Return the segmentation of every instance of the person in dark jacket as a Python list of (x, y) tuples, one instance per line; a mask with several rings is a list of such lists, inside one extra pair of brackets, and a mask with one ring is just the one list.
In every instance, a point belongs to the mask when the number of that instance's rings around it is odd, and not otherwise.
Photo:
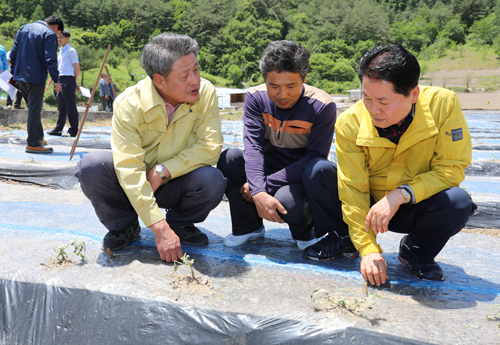
[(26, 152), (31, 153), (53, 153), (53, 148), (45, 147), (46, 143), (44, 136), (41, 120), (41, 113), (43, 105), (44, 90), (48, 71), (54, 83), (54, 87), (57, 93), (61, 90), (57, 61), (58, 36), (64, 28), (64, 24), (60, 18), (56, 16), (51, 16), (42, 21), (38, 21), (22, 26), (16, 36), (10, 57), (13, 78), (24, 97), (27, 101), (28, 111), (28, 134)]
[(232, 233), (223, 240), (225, 246), (237, 246), (264, 236), (263, 219), (280, 223), (287, 223), (299, 249), (304, 249), (326, 233), (327, 229), (313, 229), (317, 220), (312, 218), (311, 210), (303, 186), (304, 179), (310, 179), (303, 174), (308, 165), (318, 160), (326, 160), (330, 152), (336, 117), (336, 106), (331, 96), (319, 89), (305, 84), (306, 77), (309, 67), (309, 52), (299, 44), (289, 41), (276, 41), (270, 43), (262, 55), (259, 66), (265, 83), (249, 90), (246, 96), (243, 119), (244, 125), (244, 151), (234, 148), (224, 151), (217, 165), (227, 179), (226, 194), (229, 200), (232, 224)]

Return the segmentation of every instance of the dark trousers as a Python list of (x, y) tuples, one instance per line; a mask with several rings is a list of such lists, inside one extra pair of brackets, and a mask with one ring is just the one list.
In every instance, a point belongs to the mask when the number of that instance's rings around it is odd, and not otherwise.
[(77, 84), (75, 78), (71, 76), (60, 76), (61, 91), (56, 95), (58, 110), (59, 110), (57, 123), (55, 128), (52, 130), (55, 132), (62, 132), (64, 128), (66, 121), (66, 115), (69, 121), (70, 127), (67, 132), (72, 136), (76, 136), (78, 129), (79, 113), (78, 115), (76, 100), (76, 90)]
[(27, 127), (28, 135), (27, 142), (28, 146), (35, 147), (41, 146), (40, 141), (44, 138), (43, 127), (41, 121), (41, 112), (43, 107), (45, 86), (44, 84), (35, 84), (18, 81), (18, 86), (24, 99), (27, 100), (28, 114)]
[(106, 96), (101, 96), (101, 111), (108, 111), (108, 105), (107, 107), (108, 101), (105, 97)]
[[(226, 195), (229, 200), (233, 234), (238, 235), (247, 234), (260, 228), (263, 224), (263, 220), (258, 214), (255, 204), (244, 200), (239, 192), (240, 187), (247, 182), (245, 170), (245, 164), (242, 150), (236, 148), (232, 148), (222, 153), (217, 166), (222, 172), (227, 180), (227, 184)], [(287, 223), (294, 239), (299, 240), (307, 240), (311, 239), (311, 233), (313, 225), (308, 201), (304, 191), (303, 185), (299, 183), (281, 187), (273, 196), (284, 206), (287, 211), (287, 215), (279, 214), (282, 219)], [(273, 173), (266, 168), (266, 174)]]
[[(415, 204), (405, 204), (401, 206), (389, 223), (388, 230), (394, 232), (408, 234), (414, 245), (419, 246), (422, 252), (422, 262), (429, 263), (434, 259), (446, 244), (449, 239), (464, 227), (473, 212), (473, 203), (467, 192), (461, 188), (453, 187), (442, 191), (427, 199)], [(313, 160), (306, 167), (303, 174), (309, 177), (303, 185), (310, 202), (315, 225), (315, 231), (317, 238), (331, 230), (335, 230), (341, 236), (348, 236), (348, 226), (343, 222), (342, 217), (341, 203), (337, 193), (331, 193), (325, 192), (324, 186), (330, 184), (337, 187), (337, 171), (333, 163), (323, 160)], [(370, 203), (374, 204), (373, 197)]]
[[(197, 169), (187, 174), (171, 180), (158, 188), (154, 195), (157, 203), (160, 208), (166, 209), (166, 221), (172, 227), (180, 228), (204, 221), (207, 217), (210, 211), (216, 207), (222, 199), (225, 187), (225, 181), (220, 171), (210, 166), (206, 166)], [(79, 180), (83, 192), (91, 202), (100, 221), (108, 230), (117, 231), (121, 230), (137, 219), (137, 214), (118, 181), (113, 164), (112, 151), (95, 151), (85, 155), (75, 168), (75, 175)]]
[(110, 98), (108, 100), (108, 108), (109, 112), (113, 112), (113, 106), (114, 100)]
[[(21, 105), (22, 96), (21, 92), (17, 91), (16, 94), (14, 104), (14, 106), (16, 106), (20, 107)], [(9, 94), (8, 96), (7, 94), (6, 106), (12, 106), (12, 99)]]

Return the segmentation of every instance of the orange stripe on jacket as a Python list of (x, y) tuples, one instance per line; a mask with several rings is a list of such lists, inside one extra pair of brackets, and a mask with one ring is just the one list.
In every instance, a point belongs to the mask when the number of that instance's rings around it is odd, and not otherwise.
[[(296, 134), (309, 134), (311, 131), (312, 123), (306, 121), (296, 120), (291, 120), (289, 121), (284, 121), (281, 128), (281, 132), (286, 132)], [(280, 126), (282, 121), (276, 119), (270, 114), (262, 113), (265, 125), (270, 127), (276, 132), (280, 131)]]

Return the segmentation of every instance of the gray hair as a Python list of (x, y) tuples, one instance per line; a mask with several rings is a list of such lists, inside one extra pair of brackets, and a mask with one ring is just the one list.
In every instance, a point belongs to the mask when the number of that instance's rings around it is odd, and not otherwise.
[(266, 80), (267, 73), (274, 71), (278, 73), (284, 72), (299, 73), (303, 81), (309, 70), (309, 61), (310, 53), (301, 44), (290, 41), (283, 40), (281, 41), (274, 41), (269, 44), (263, 53), (259, 63), (259, 67), (264, 80)]
[(189, 36), (171, 33), (162, 33), (152, 38), (151, 42), (146, 44), (143, 49), (141, 62), (144, 69), (150, 78), (153, 79), (155, 74), (159, 74), (168, 79), (168, 76), (172, 70), (173, 64), (180, 58), (188, 55), (192, 53), (197, 56), (199, 52), (199, 46), (197, 42)]

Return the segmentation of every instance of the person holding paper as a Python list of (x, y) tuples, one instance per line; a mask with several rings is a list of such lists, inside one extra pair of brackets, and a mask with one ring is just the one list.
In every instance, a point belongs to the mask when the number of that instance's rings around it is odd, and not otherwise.
[[(14, 102), (14, 109), (24, 109), (21, 105), (22, 96), (20, 91), (17, 91), (16, 94)], [(7, 104), (7, 109), (11, 109), (12, 107), (13, 100), (9, 94), (8, 93), (7, 99), (6, 106)], [(9, 72), (10, 70), (11, 63), (10, 61), (10, 57), (11, 51), (8, 51), (7, 54), (7, 62), (9, 66)]]
[(80, 90), (83, 97), (90, 98), (91, 96), (90, 89), (86, 88), (82, 86), (80, 86)]
[[(7, 54), (5, 49), (1, 44), (0, 47), (0, 64), (1, 70), (0, 68), (0, 73), (4, 72), (3, 71), (8, 69), (8, 65), (6, 55)], [(2, 90), (0, 87), (0, 95), (2, 91)], [(1, 110), (3, 108), (1, 104), (0, 107)]]
[(45, 144), (43, 128), (41, 121), (41, 113), (43, 105), (45, 84), (49, 72), (54, 83), (54, 87), (57, 93), (61, 90), (61, 86), (59, 82), (59, 73), (57, 67), (57, 36), (64, 28), (63, 20), (56, 16), (51, 16), (42, 21), (37, 21), (33, 23), (25, 25), (18, 30), (10, 56), (13, 79), (27, 101), (28, 111), (28, 121), (27, 125), (28, 133), (26, 153), (41, 153), (45, 154), (54, 152), (52, 148), (44, 147)]
[[(78, 55), (75, 49), (69, 44), (70, 36), (69, 30), (65, 29), (58, 36), (59, 45), (61, 46), (58, 59), (58, 65), (61, 87), (61, 91), (56, 94), (57, 103), (59, 112), (56, 126), (52, 130), (47, 132), (48, 135), (61, 136), (65, 125), (67, 115), (71, 127), (68, 130), (68, 134), (72, 137), (76, 137), (78, 130), (78, 123), (79, 117), (77, 109), (75, 91), (80, 88), (77, 82), (80, 72), (80, 68)], [(52, 80), (50, 80), (46, 88), (48, 89)]]

